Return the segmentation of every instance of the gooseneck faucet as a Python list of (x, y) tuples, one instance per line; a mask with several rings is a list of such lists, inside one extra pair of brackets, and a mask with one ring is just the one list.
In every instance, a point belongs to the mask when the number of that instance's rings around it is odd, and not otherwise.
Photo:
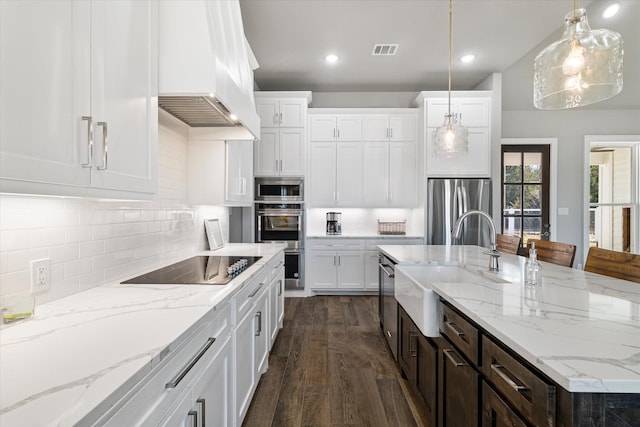
[(500, 257), (500, 253), (497, 249), (496, 242), (496, 228), (492, 217), (483, 211), (477, 210), (469, 210), (460, 216), (454, 225), (452, 232), (452, 236), (455, 240), (459, 237), (464, 219), (472, 215), (478, 215), (481, 217), (486, 219), (489, 225), (491, 235), (490, 250), (484, 253), (490, 256), (489, 263), (489, 271), (499, 271), (499, 267), (498, 258)]

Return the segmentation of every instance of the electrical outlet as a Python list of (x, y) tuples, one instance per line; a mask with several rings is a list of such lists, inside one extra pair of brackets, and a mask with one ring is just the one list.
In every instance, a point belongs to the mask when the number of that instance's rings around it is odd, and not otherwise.
[(31, 293), (33, 294), (43, 292), (49, 290), (50, 280), (50, 258), (45, 258), (43, 259), (33, 260), (30, 262), (31, 282)]

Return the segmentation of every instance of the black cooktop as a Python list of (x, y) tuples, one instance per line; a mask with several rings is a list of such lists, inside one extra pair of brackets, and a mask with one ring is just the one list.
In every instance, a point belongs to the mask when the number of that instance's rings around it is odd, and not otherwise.
[(247, 268), (262, 257), (222, 256), (196, 256), (120, 283), (125, 284), (186, 284), (209, 285), (225, 285)]

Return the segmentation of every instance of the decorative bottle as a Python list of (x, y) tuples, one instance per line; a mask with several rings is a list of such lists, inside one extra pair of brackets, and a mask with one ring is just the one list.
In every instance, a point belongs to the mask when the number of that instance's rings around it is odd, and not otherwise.
[(541, 265), (537, 258), (537, 252), (535, 246), (535, 242), (532, 242), (531, 247), (529, 254), (529, 257), (525, 264), (525, 271), (524, 273), (525, 285), (531, 286), (535, 286), (540, 285), (542, 280), (541, 269)]

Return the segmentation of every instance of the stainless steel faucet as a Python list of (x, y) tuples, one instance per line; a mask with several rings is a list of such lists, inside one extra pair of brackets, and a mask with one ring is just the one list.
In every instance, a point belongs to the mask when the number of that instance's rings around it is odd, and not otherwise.
[(472, 215), (478, 215), (481, 217), (486, 219), (489, 225), (491, 234), (490, 250), (484, 254), (490, 255), (489, 264), (489, 271), (499, 271), (499, 267), (498, 258), (500, 257), (500, 253), (497, 249), (496, 242), (496, 228), (492, 217), (483, 211), (477, 210), (469, 210), (460, 216), (454, 225), (452, 232), (452, 236), (455, 240), (459, 237), (464, 219)]

